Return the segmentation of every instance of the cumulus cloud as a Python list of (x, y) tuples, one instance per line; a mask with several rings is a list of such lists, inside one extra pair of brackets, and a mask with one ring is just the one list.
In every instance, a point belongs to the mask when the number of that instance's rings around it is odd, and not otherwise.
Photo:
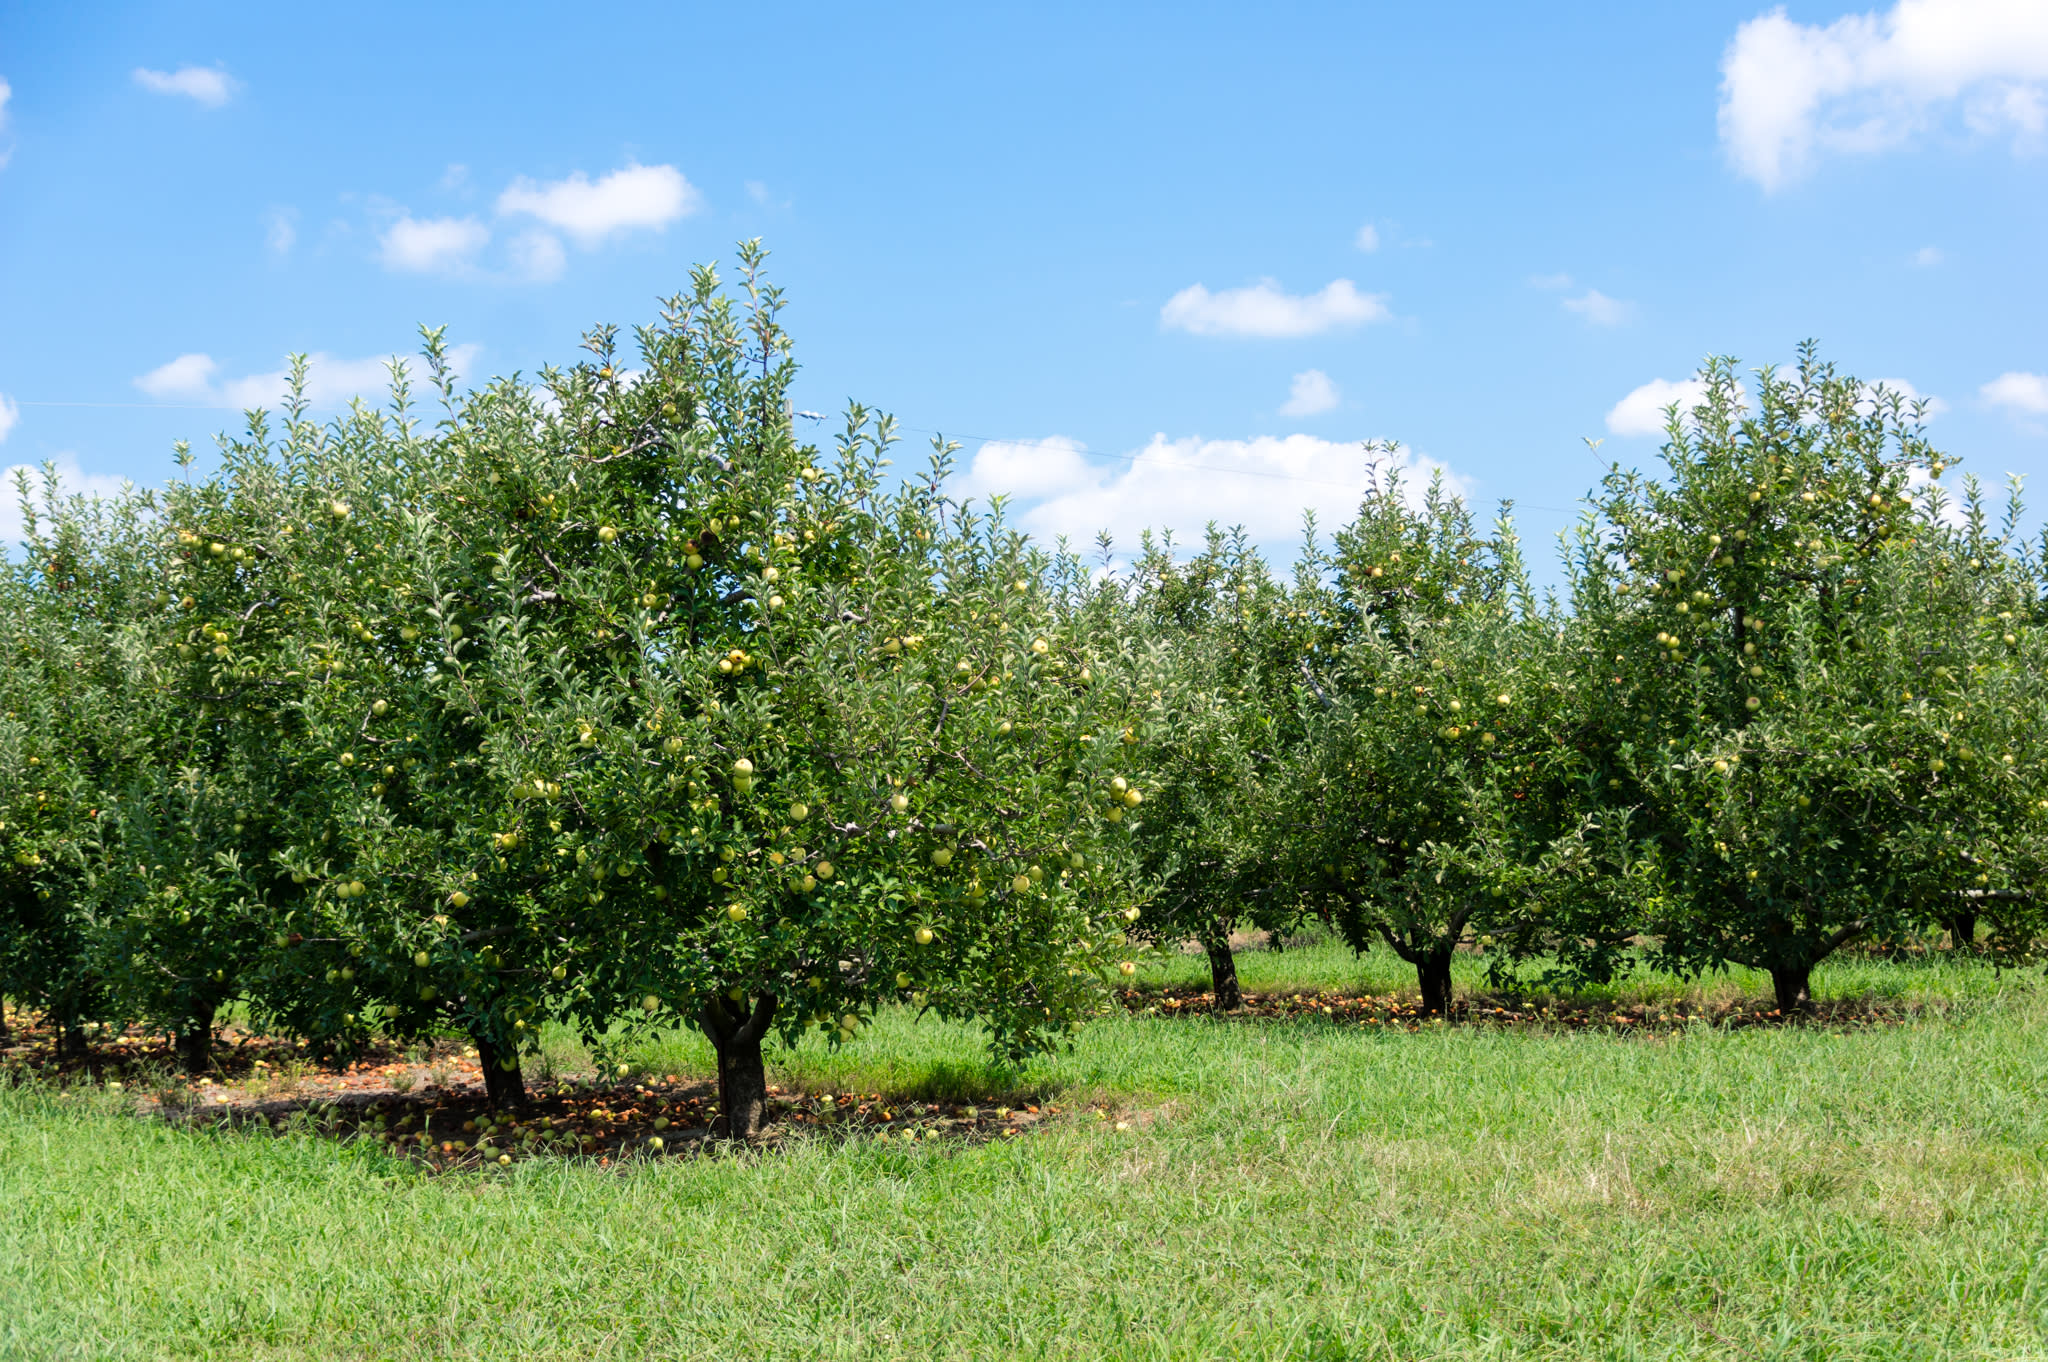
[[(40, 511), (45, 487), (45, 470), (39, 465), (17, 464), (0, 469), (0, 546), (11, 548), (22, 540), (24, 528), (18, 484), (19, 475), (26, 474), (32, 499)], [(126, 478), (83, 472), (74, 455), (66, 453), (52, 460), (58, 479), (59, 496), (84, 495), (91, 497), (110, 497), (120, 494), (131, 485)]]
[(19, 419), (19, 407), (13, 400), (4, 394), (0, 394), (0, 443), (4, 443)]
[[(137, 388), (161, 399), (183, 399), (197, 404), (244, 410), (258, 407), (273, 408), (282, 404), (289, 387), (289, 368), (231, 378), (218, 378), (219, 364), (205, 353), (185, 354), (133, 380)], [(378, 356), (359, 359), (341, 359), (321, 351), (309, 355), (305, 397), (314, 408), (334, 408), (360, 396), (375, 402), (390, 390), (392, 356)], [(481, 347), (472, 343), (450, 348), (449, 364), (458, 379), (469, 371)], [(425, 372), (424, 361), (416, 357), (403, 357), (416, 382)]]
[(1682, 413), (1688, 412), (1704, 398), (1706, 385), (1698, 378), (1674, 381), (1658, 378), (1637, 387), (1620, 400), (1606, 415), (1605, 424), (1610, 433), (1620, 436), (1660, 436), (1666, 429), (1666, 409), (1676, 402)]
[(144, 89), (157, 94), (189, 98), (204, 107), (217, 108), (227, 104), (237, 85), (222, 68), (186, 66), (170, 73), (139, 67), (133, 73), (133, 80)]
[(1360, 227), (1355, 238), (1355, 245), (1358, 250), (1368, 253), (1377, 251), (1381, 243), (1380, 235), (1375, 225), (1369, 222)]
[[(494, 238), (493, 227), (476, 216), (415, 218), (409, 210), (384, 202), (378, 211), (395, 217), (378, 236), (382, 263), (393, 271), (447, 275), (488, 283), (549, 282), (561, 277), (568, 263), (563, 235), (582, 249), (594, 249), (617, 235), (636, 230), (659, 230), (699, 209), (702, 197), (674, 166), (629, 166), (593, 181), (581, 171), (547, 184), (523, 177), (514, 180), (497, 198), (494, 212), (507, 233), (504, 246), (488, 269), (483, 263)], [(467, 170), (452, 165), (441, 186), (450, 193), (466, 184)], [(503, 223), (506, 218), (527, 220), (524, 225)]]
[[(1170, 529), (1182, 543), (1198, 542), (1209, 521), (1242, 526), (1255, 541), (1283, 550), (1296, 542), (1304, 510), (1313, 509), (1325, 527), (1348, 521), (1369, 487), (1375, 459), (1384, 473), (1388, 455), (1369, 455), (1361, 444), (1326, 441), (1305, 435), (1234, 440), (1172, 439), (1159, 433), (1139, 452), (1114, 461), (1093, 457), (1078, 443), (1064, 438), (984, 444), (962, 476), (955, 494), (980, 498), (1007, 493), (1012, 499), (1013, 519), (1032, 534), (1085, 544), (1107, 529), (1120, 546), (1134, 547), (1144, 529)], [(1470, 486), (1440, 463), (1403, 449), (1391, 459), (1418, 498), (1434, 473), (1443, 472), (1451, 490), (1466, 494)]]
[(1941, 397), (1924, 394), (1910, 381), (1898, 378), (1881, 378), (1864, 384), (1867, 395), (1863, 406), (1867, 411), (1877, 391), (1881, 389), (1905, 399), (1903, 405), (1909, 410), (1917, 403), (1923, 403), (1922, 414), (1924, 419), (1931, 419), (1949, 410), (1949, 405)]
[(1299, 337), (1391, 318), (1384, 295), (1361, 293), (1352, 280), (1339, 278), (1313, 294), (1289, 295), (1269, 278), (1249, 286), (1212, 293), (1199, 283), (1177, 292), (1161, 309), (1161, 327), (1207, 336)]
[(1612, 298), (1595, 289), (1588, 289), (1584, 294), (1576, 297), (1566, 297), (1560, 300), (1563, 307), (1584, 317), (1591, 324), (1601, 326), (1616, 326), (1628, 321), (1634, 314), (1634, 304)]
[(473, 217), (456, 218), (416, 219), (407, 214), (401, 217), (379, 236), (381, 260), (391, 270), (418, 273), (459, 273), (469, 269), (490, 238), (489, 228)]
[(1977, 135), (2013, 135), (2020, 146), (2037, 142), (2048, 123), (2042, 83), (2048, 80), (2048, 7), (2035, 0), (1899, 0), (1889, 12), (1848, 15), (1825, 25), (1796, 23), (1780, 8), (1741, 24), (1723, 57), (1719, 129), (1724, 148), (1737, 170), (1770, 191), (1801, 177), (1822, 153), (1870, 154), (1905, 144), (1952, 114)]
[(210, 396), (212, 391), (212, 377), (218, 367), (211, 357), (202, 353), (187, 353), (135, 379), (135, 386), (148, 395), (160, 398)]
[(701, 208), (701, 195), (673, 165), (629, 166), (592, 181), (580, 170), (559, 181), (544, 183), (525, 178), (516, 179), (500, 196), (496, 204), (500, 214), (530, 216), (564, 232), (586, 249), (618, 233), (638, 229), (658, 231)]
[(1980, 387), (1980, 395), (1988, 404), (2026, 415), (2048, 415), (2048, 375), (2012, 370)]
[(1292, 417), (1307, 416), (1329, 411), (1340, 405), (1340, 393), (1336, 384), (1321, 370), (1311, 369), (1293, 376), (1288, 400), (1280, 407), (1280, 414)]

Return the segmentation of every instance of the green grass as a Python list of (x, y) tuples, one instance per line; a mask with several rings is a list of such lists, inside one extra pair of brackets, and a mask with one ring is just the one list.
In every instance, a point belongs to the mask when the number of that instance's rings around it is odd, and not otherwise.
[[(777, 1151), (614, 1169), (530, 1161), (493, 1175), (422, 1178), (379, 1156), (317, 1142), (175, 1131), (116, 1111), (104, 1096), (0, 1090), (0, 1356), (35, 1358), (795, 1357), (1482, 1358), (2048, 1358), (2048, 996), (2037, 980), (1968, 966), (1845, 962), (1818, 980), (1822, 993), (1963, 999), (1966, 1005), (1885, 1029), (1696, 1029), (1658, 1040), (1452, 1027), (1405, 1030), (1116, 1015), (1083, 1031), (1074, 1050), (1013, 1075), (982, 1063), (972, 1033), (886, 1013), (849, 1051), (784, 1054), (777, 1077), (806, 1087), (938, 1093), (1029, 1090), (1070, 1105), (1109, 1102), (1132, 1129), (1083, 1115), (1010, 1143), (954, 1149), (818, 1140)], [(1245, 957), (1249, 988), (1390, 987), (1401, 982), (1385, 963), (1305, 950)], [(655, 1069), (703, 1071), (704, 1051), (673, 1037), (648, 1043), (633, 1058)]]

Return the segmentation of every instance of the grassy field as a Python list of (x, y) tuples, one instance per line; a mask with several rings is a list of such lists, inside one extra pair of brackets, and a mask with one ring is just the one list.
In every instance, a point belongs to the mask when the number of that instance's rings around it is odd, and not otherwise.
[[(1617, 1034), (1115, 1016), (1085, 1030), (1073, 1051), (1014, 1074), (987, 1065), (971, 1032), (886, 1014), (848, 1051), (785, 1054), (777, 1079), (799, 1087), (950, 1095), (1028, 1092), (1077, 1113), (1012, 1141), (952, 1147), (810, 1137), (776, 1150), (623, 1167), (533, 1160), (499, 1172), (430, 1177), (361, 1146), (178, 1130), (115, 1111), (110, 1097), (29, 1087), (0, 1091), (0, 1356), (370, 1358), (914, 1357), (1355, 1358), (2048, 1358), (2048, 995), (2037, 979), (1967, 964), (1843, 962), (1816, 980), (1822, 996), (1898, 999), (1921, 1007), (1905, 1024), (1865, 1028), (1686, 1029), (1649, 1039)], [(1319, 947), (1243, 958), (1248, 989), (1390, 990), (1405, 983), (1397, 962)], [(708, 1053), (680, 1036), (648, 1043), (637, 1058), (659, 1070), (702, 1072)], [(1681, 986), (1646, 978), (1617, 985), (1616, 999), (1670, 1000)], [(1202, 981), (1199, 958), (1156, 972), (1174, 983)], [(1693, 987), (1689, 996), (1760, 988), (1736, 978)], [(551, 1061), (573, 1068), (575, 1047), (559, 1042)]]

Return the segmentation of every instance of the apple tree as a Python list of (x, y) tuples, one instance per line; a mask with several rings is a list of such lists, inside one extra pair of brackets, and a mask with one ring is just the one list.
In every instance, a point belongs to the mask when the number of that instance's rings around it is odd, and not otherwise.
[(1346, 939), (1360, 951), (1382, 942), (1415, 968), (1425, 1008), (1440, 1013), (1451, 1007), (1451, 960), (1461, 945), (1498, 949), (1501, 958), (1563, 950), (1582, 971), (1598, 972), (1628, 934), (1607, 923), (1564, 933), (1555, 930), (1558, 909), (1579, 907), (1584, 882), (1604, 877), (1604, 844), (1572, 793), (1587, 783), (1579, 706), (1564, 662), (1566, 622), (1532, 594), (1506, 508), (1491, 534), (1482, 538), (1467, 507), (1436, 481), (1417, 499), (1395, 476), (1374, 485), (1355, 520), (1337, 534), (1324, 611), (1340, 629), (1328, 663), (1309, 665), (1312, 714), (1295, 797), (1306, 825), (1298, 850), (1300, 880), (1329, 904)]
[(1643, 923), (1666, 964), (1688, 973), (1734, 963), (1769, 972), (1782, 1010), (1809, 1009), (1812, 967), (1851, 940), (1899, 935), (1965, 903), (1972, 888), (2007, 889), (2008, 840), (1980, 821), (2013, 828), (2033, 778), (2003, 651), (2022, 647), (2021, 630), (1996, 616), (2022, 611), (2005, 567), (1943, 526), (1939, 489), (1914, 490), (1947, 466), (1925, 439), (1913, 407), (1821, 365), (1808, 347), (1795, 372), (1761, 371), (1752, 397), (1725, 360), (1707, 365), (1701, 402), (1671, 414), (1662, 480), (1618, 468), (1605, 479), (1592, 540), (1575, 573), (1574, 599), (1592, 676), (1612, 671), (1598, 719), (1606, 790), (1669, 887), (1651, 900)]

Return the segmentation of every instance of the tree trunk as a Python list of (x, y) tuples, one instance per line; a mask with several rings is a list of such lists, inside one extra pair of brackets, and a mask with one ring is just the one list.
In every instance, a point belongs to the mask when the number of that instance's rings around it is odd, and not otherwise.
[(1212, 975), (1212, 988), (1218, 1010), (1237, 1010), (1244, 1004), (1234, 956), (1229, 942), (1228, 933), (1224, 931), (1209, 937), (1204, 943)]
[(195, 1003), (193, 1011), (176, 1037), (176, 1048), (183, 1072), (196, 1077), (210, 1068), (215, 1008), (211, 1002)]
[(1424, 1010), (1438, 1015), (1449, 1015), (1453, 996), (1451, 975), (1452, 949), (1443, 948), (1431, 953), (1417, 956), (1415, 960)]
[(12, 1038), (7, 1019), (6, 1002), (4, 994), (0, 994), (0, 1045), (10, 1043)]
[(501, 1050), (493, 1041), (473, 1034), (483, 1074), (487, 1098), (493, 1107), (503, 1109), (523, 1107), (528, 1099), (516, 1050)]
[(1772, 977), (1778, 1010), (1785, 1015), (1802, 1015), (1812, 1011), (1812, 1000), (1810, 986), (1811, 964), (1772, 966), (1770, 972)]
[(88, 1057), (88, 1048), (83, 1028), (73, 1018), (61, 1017), (57, 1021), (57, 1058), (59, 1063), (73, 1060), (82, 1061)]
[(1950, 948), (1954, 950), (1974, 950), (1978, 915), (1974, 908), (1961, 908), (1952, 912), (1942, 919), (1942, 925), (1948, 932), (1950, 939)]
[(704, 1010), (703, 1026), (717, 1053), (720, 1103), (723, 1129), (730, 1139), (750, 1140), (759, 1135), (767, 1112), (767, 1090), (762, 1045), (776, 1010), (777, 998), (765, 994), (757, 999), (751, 1014), (734, 1015), (723, 1000), (713, 999)]

